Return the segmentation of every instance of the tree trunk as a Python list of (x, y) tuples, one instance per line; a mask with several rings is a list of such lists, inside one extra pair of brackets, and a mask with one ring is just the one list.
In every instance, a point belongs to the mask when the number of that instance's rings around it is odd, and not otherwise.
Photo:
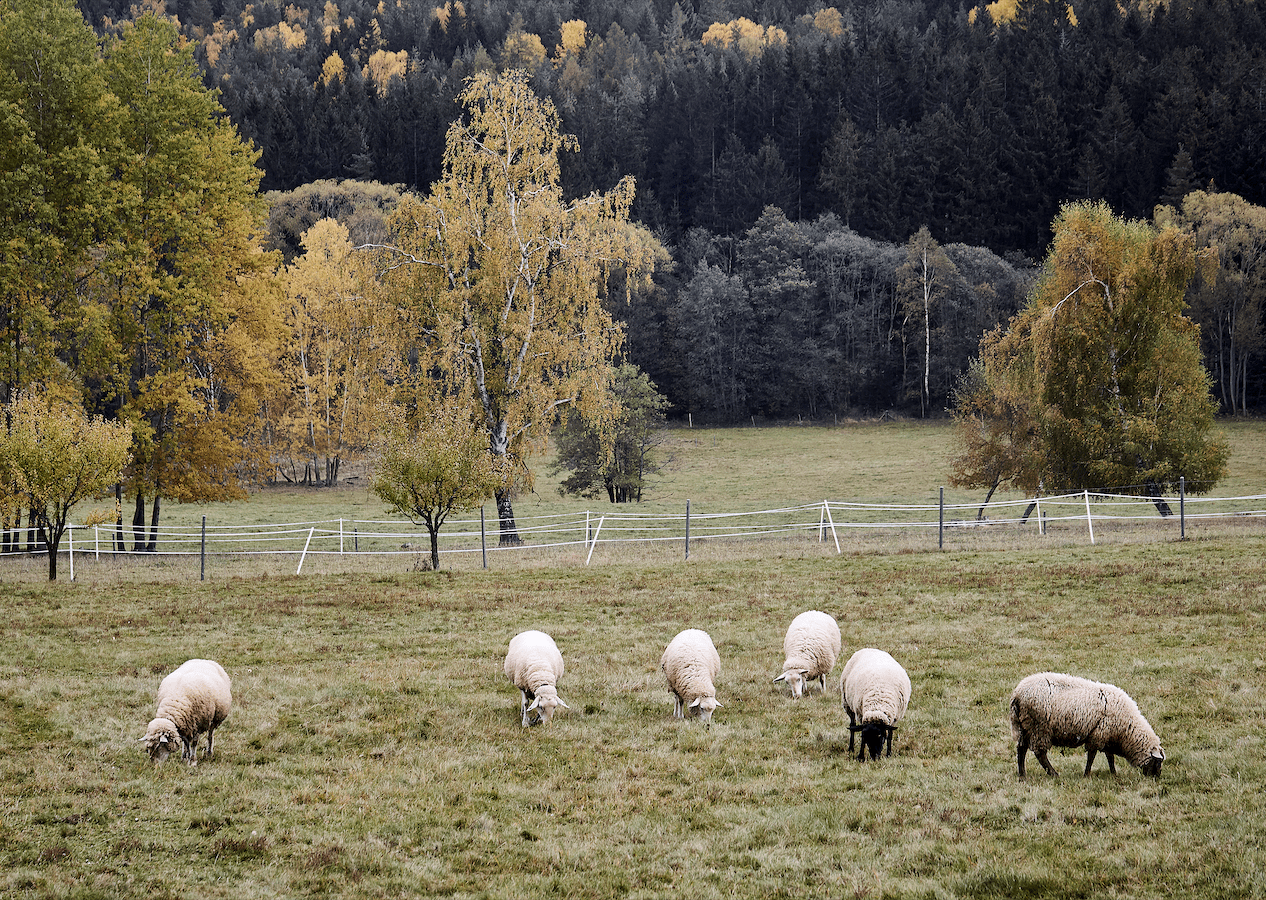
[(138, 487), (132, 522), (133, 538), (133, 552), (144, 552), (145, 524), (145, 503), (143, 491)]
[(51, 582), (57, 580), (57, 547), (50, 542), (48, 545), (48, 569), (49, 573), (48, 580)]
[(1169, 517), (1173, 515), (1172, 509), (1163, 497), (1160, 486), (1153, 482), (1147, 482), (1146, 486), (1148, 494), (1159, 513), (1163, 517)]
[(429, 528), (431, 551), (431, 562), (433, 571), (439, 571), (440, 565), (439, 558), (438, 539), (439, 527)]
[(504, 546), (520, 546), (523, 542), (517, 532), (510, 493), (508, 489), (499, 489), (496, 493), (496, 501), (500, 526), (499, 545)]
[(147, 552), (155, 552), (157, 543), (157, 530), (160, 512), (160, 488), (156, 485), (151, 519), (150, 534), (146, 548)]
[(977, 515), (977, 521), (982, 521), (988, 504), (999, 485), (1001, 479), (999, 478), (994, 481), (982, 503)]

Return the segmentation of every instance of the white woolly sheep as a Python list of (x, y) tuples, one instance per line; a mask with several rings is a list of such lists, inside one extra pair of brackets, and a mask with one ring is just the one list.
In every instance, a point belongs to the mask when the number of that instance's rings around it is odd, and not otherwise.
[(824, 692), (826, 687), (826, 678), (835, 665), (841, 646), (841, 633), (836, 620), (827, 613), (815, 610), (801, 613), (794, 618), (787, 631), (784, 640), (784, 661), (782, 674), (774, 678), (774, 682), (785, 681), (791, 688), (793, 699), (799, 699), (810, 681), (817, 679)]
[(536, 722), (547, 725), (557, 707), (570, 708), (557, 694), (557, 684), (564, 672), (563, 658), (554, 640), (546, 633), (535, 629), (518, 633), (510, 642), (504, 665), (505, 674), (512, 684), (521, 691), (521, 709), (522, 725), (527, 728), (532, 722), (532, 712), (536, 713)]
[(841, 680), (841, 700), (850, 720), (850, 754), (854, 748), (854, 736), (861, 731), (861, 747), (857, 759), (864, 761), (868, 748), (872, 760), (879, 758), (886, 742), (887, 756), (891, 755), (892, 736), (906, 712), (911, 695), (911, 682), (904, 668), (887, 652), (871, 648), (856, 651), (843, 668)]
[(1110, 772), (1116, 774), (1114, 756), (1120, 754), (1149, 776), (1158, 778), (1165, 755), (1157, 736), (1130, 695), (1116, 686), (1065, 674), (1046, 672), (1028, 676), (1019, 682), (1010, 700), (1010, 723), (1013, 737), (1016, 741), (1018, 775), (1024, 778), (1026, 752), (1031, 749), (1039, 763), (1052, 776), (1058, 774), (1046, 756), (1051, 746), (1072, 748), (1084, 745), (1087, 753), (1084, 775), (1089, 776), (1096, 755), (1100, 750), (1106, 753)]
[(700, 629), (687, 629), (676, 635), (662, 654), (660, 665), (675, 700), (674, 714), (675, 718), (684, 718), (686, 709), (696, 712), (700, 720), (709, 728), (713, 711), (722, 706), (716, 699), (715, 682), (720, 670), (719, 655), (709, 635)]
[(207, 757), (212, 757), (214, 730), (223, 723), (231, 708), (231, 684), (229, 676), (218, 662), (204, 659), (190, 659), (162, 679), (157, 694), (157, 707), (154, 719), (149, 724), (143, 741), (150, 758), (161, 764), (175, 748), (176, 742), (180, 741), (182, 758), (191, 766), (197, 766), (197, 746), (202, 732), (207, 734)]

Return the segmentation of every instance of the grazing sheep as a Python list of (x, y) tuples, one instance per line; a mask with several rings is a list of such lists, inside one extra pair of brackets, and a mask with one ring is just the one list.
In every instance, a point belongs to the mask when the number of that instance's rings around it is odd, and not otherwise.
[(774, 682), (785, 681), (791, 688), (793, 699), (799, 699), (811, 680), (817, 679), (824, 692), (826, 687), (826, 678), (835, 665), (841, 646), (841, 633), (836, 620), (828, 614), (820, 611), (806, 611), (796, 616), (788, 628), (784, 641), (784, 661), (782, 674), (774, 678)]
[(527, 728), (532, 722), (532, 712), (536, 713), (538, 723), (548, 724), (556, 707), (571, 708), (557, 695), (557, 683), (564, 673), (563, 658), (554, 640), (546, 633), (536, 630), (518, 633), (510, 642), (504, 665), (505, 676), (521, 691), (521, 707), (522, 725)]
[(1020, 681), (1013, 693), (1010, 704), (1010, 723), (1013, 737), (1016, 741), (1018, 775), (1024, 778), (1026, 752), (1031, 749), (1039, 763), (1051, 776), (1058, 774), (1048, 760), (1047, 753), (1051, 747), (1077, 747), (1084, 744), (1087, 754), (1084, 775), (1089, 776), (1096, 753), (1106, 752), (1110, 773), (1116, 774), (1114, 756), (1120, 754), (1149, 776), (1158, 778), (1165, 755), (1156, 734), (1128, 694), (1116, 686), (1064, 674), (1047, 672), (1031, 675)]
[(218, 662), (202, 659), (190, 659), (166, 676), (159, 685), (155, 717), (149, 724), (143, 741), (150, 758), (159, 763), (164, 761), (179, 740), (183, 757), (190, 766), (197, 766), (197, 747), (201, 733), (207, 732), (207, 757), (213, 756), (213, 732), (226, 719), (231, 707), (231, 684), (229, 676)]
[(905, 715), (911, 695), (911, 682), (904, 668), (887, 652), (867, 647), (854, 653), (843, 669), (841, 680), (841, 700), (850, 720), (850, 754), (854, 748), (854, 735), (861, 731), (861, 747), (857, 758), (863, 762), (868, 748), (872, 760), (879, 758), (886, 742), (887, 756), (891, 755), (892, 734)]
[(661, 658), (661, 667), (675, 700), (674, 714), (675, 718), (684, 718), (686, 709), (695, 711), (702, 722), (709, 728), (713, 711), (722, 706), (716, 699), (715, 682), (720, 670), (719, 655), (709, 635), (700, 629), (688, 629), (677, 634), (667, 647)]

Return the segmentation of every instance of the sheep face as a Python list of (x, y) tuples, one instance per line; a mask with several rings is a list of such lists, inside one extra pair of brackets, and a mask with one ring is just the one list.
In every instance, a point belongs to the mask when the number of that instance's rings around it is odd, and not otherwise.
[(151, 724), (143, 741), (150, 759), (157, 763), (162, 763), (173, 752), (179, 748), (183, 751), (183, 743), (173, 724), (165, 720), (157, 720)]
[(1157, 750), (1151, 754), (1147, 760), (1140, 767), (1143, 774), (1150, 777), (1158, 778), (1161, 771), (1162, 764), (1165, 758), (1163, 750)]
[(560, 707), (565, 709), (569, 709), (566, 703), (559, 698), (556, 692), (548, 686), (544, 686), (538, 691), (525, 713), (525, 723), (529, 721), (530, 713), (535, 712), (537, 716), (537, 724), (548, 724), (556, 708)]
[(701, 697), (690, 703), (690, 709), (696, 712), (701, 722), (706, 725), (710, 725), (712, 714), (715, 709), (722, 706), (714, 697)]
[(805, 672), (793, 670), (790, 670), (777, 677), (774, 681), (784, 681), (790, 688), (793, 699), (800, 699), (805, 691), (807, 680)]
[(891, 729), (883, 723), (873, 722), (863, 725), (860, 729), (860, 736), (861, 748), (857, 759), (864, 761), (868, 750), (872, 760), (877, 760), (883, 755), (884, 747), (887, 741), (889, 756), (891, 752)]

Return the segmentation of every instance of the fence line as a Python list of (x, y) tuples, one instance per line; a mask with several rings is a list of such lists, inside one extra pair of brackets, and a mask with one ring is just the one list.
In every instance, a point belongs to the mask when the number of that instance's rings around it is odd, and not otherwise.
[[(646, 513), (624, 510), (556, 514), (518, 519), (519, 544), (489, 546), (482, 508), (478, 519), (450, 520), (439, 534), (442, 555), (481, 553), (486, 568), (489, 550), (503, 554), (528, 550), (584, 548), (584, 564), (589, 565), (598, 546), (681, 544), (688, 559), (691, 541), (741, 541), (814, 534), (821, 544), (831, 535), (837, 554), (842, 552), (840, 534), (885, 531), (918, 533), (937, 528), (939, 547), (946, 533), (1028, 527), (1043, 535), (1051, 528), (1084, 529), (1091, 543), (1110, 526), (1149, 523), (1175, 529), (1184, 538), (1188, 524), (1205, 524), (1232, 519), (1266, 520), (1266, 494), (1231, 497), (1151, 497), (1084, 491), (1031, 499), (1011, 499), (982, 503), (878, 504), (827, 500), (806, 504), (747, 511), (699, 512), (686, 501), (682, 514)], [(69, 554), (70, 575), (74, 577), (75, 553), (100, 559), (101, 553), (151, 556), (202, 556), (204, 570), (206, 556), (298, 556), (297, 575), (308, 558), (324, 556), (390, 556), (430, 554), (430, 534), (410, 521), (348, 518), (242, 526), (206, 523), (200, 526), (145, 528), (142, 539), (154, 542), (155, 551), (139, 555), (122, 548), (129, 532), (116, 526), (71, 526), (61, 551)], [(1157, 511), (1158, 502), (1178, 507), (1178, 514), (1163, 517)], [(0, 554), (0, 558), (29, 554), (24, 549)], [(11, 532), (25, 539), (27, 529)]]

